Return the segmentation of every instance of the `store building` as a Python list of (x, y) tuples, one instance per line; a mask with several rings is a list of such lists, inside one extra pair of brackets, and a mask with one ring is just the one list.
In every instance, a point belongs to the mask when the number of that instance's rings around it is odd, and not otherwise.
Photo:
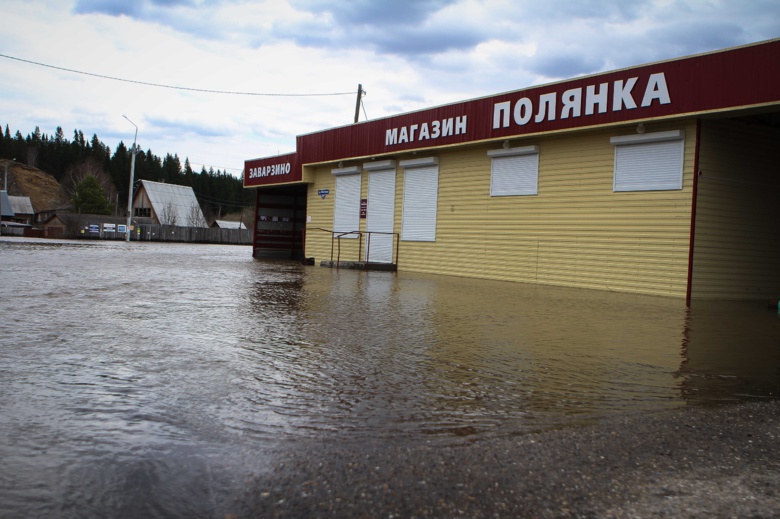
[(315, 258), (317, 262), (356, 261), (395, 266), (398, 270), (659, 295), (691, 299), (767, 299), (780, 295), (780, 39), (558, 82), (298, 136), (295, 153), (245, 161), (244, 186), (257, 191), (254, 257)]

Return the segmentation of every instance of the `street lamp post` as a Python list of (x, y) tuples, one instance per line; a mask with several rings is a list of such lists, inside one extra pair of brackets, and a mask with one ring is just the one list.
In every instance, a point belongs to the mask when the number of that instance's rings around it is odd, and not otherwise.
[(131, 166), (129, 186), (127, 215), (126, 232), (126, 242), (130, 241), (132, 209), (133, 193), (134, 173), (136, 154), (136, 145), (138, 129), (137, 125), (130, 120), (127, 116), (123, 114), (123, 117), (135, 127), (135, 135), (133, 145), (133, 150), (131, 162)]

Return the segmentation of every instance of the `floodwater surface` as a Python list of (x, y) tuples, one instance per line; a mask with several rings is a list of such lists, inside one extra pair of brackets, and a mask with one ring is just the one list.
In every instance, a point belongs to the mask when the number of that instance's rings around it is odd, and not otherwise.
[(296, 441), (314, 438), (345, 442), (388, 437), (454, 445), (596, 421), (613, 414), (776, 397), (780, 388), (780, 316), (763, 302), (695, 302), (689, 310), (681, 300), (447, 277), (342, 270), (252, 259), (249, 247), (110, 242), (57, 242), (4, 238), (0, 243), (0, 343), (0, 516), (104, 517), (109, 516), (222, 516), (248, 479), (270, 469), (272, 449), (294, 448)]

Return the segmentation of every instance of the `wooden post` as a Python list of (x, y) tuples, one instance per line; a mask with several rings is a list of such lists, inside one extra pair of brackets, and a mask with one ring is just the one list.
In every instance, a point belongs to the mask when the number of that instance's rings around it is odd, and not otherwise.
[(358, 88), (356, 106), (354, 119), (354, 123), (357, 123), (359, 120), (359, 115), (361, 103), (362, 94), (364, 93), (362, 89), (362, 84), (359, 84)]

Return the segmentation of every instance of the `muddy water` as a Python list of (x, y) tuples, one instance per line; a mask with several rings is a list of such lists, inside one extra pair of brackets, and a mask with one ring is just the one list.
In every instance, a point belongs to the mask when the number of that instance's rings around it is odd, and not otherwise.
[(299, 439), (329, 437), (340, 442), (387, 436), (454, 444), (592, 421), (609, 414), (776, 397), (780, 388), (780, 317), (764, 303), (695, 303), (691, 309), (671, 299), (420, 275), (358, 272), (251, 260), (249, 248), (139, 243), (40, 242), (4, 238), (0, 243), (0, 490), (1, 516), (111, 517), (221, 516), (246, 480), (272, 466), (271, 449), (292, 448)]

